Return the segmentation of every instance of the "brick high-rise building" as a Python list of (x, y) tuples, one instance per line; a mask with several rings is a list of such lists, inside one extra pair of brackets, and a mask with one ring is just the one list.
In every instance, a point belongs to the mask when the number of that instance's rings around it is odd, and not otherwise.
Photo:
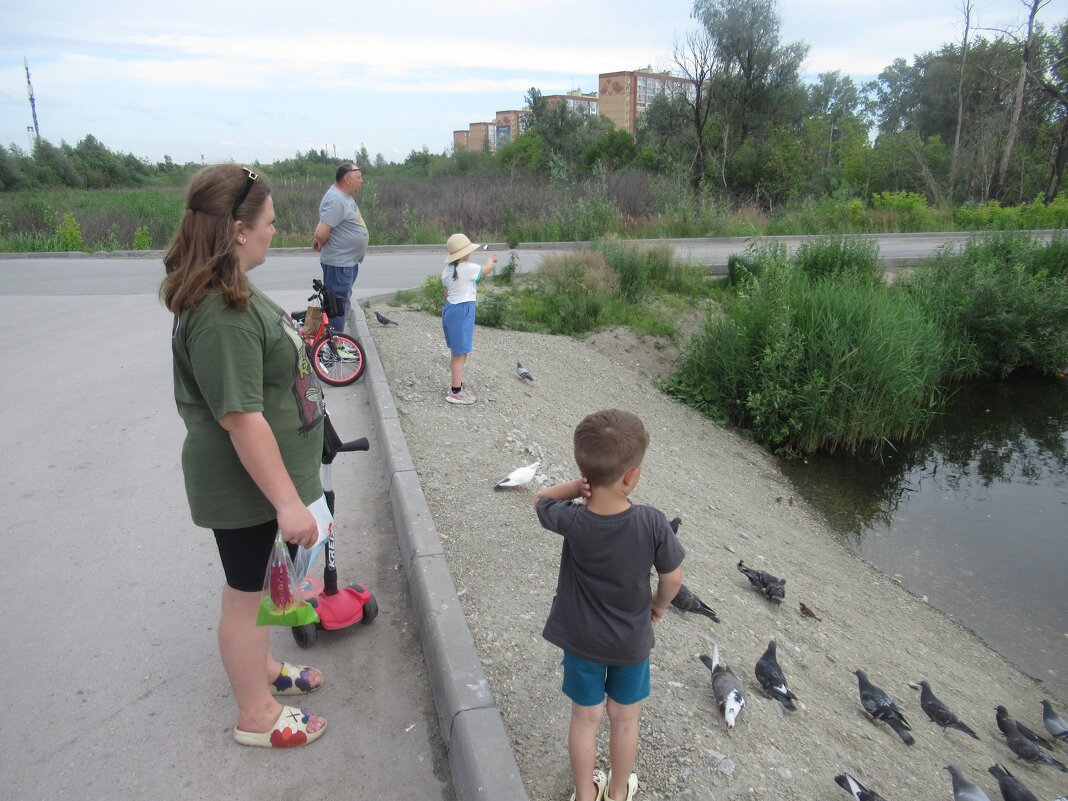
[(637, 118), (643, 113), (654, 96), (661, 93), (671, 96), (692, 93), (692, 88), (687, 80), (670, 74), (644, 70), (601, 73), (599, 77), (598, 112), (613, 122), (617, 128), (635, 135)]

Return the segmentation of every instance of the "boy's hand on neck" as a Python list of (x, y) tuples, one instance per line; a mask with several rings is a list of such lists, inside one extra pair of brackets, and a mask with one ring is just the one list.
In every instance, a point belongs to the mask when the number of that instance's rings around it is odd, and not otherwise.
[(629, 496), (636, 487), (641, 475), (640, 466), (628, 468), (612, 485), (604, 486), (591, 486), (587, 506), (591, 512), (601, 515), (611, 515), (620, 514), (630, 508)]

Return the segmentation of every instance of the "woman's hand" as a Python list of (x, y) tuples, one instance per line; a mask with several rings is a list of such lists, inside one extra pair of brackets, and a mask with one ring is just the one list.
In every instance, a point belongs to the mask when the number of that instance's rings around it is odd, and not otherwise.
[(302, 503), (288, 505), (277, 510), (277, 521), (284, 540), (288, 543), (308, 548), (315, 544), (319, 536), (318, 526), (314, 516)]

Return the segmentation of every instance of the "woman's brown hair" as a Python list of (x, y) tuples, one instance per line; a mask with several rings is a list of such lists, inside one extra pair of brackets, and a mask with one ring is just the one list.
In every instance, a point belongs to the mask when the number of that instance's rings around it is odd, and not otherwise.
[(259, 218), (270, 192), (265, 180), (245, 168), (231, 163), (204, 168), (193, 177), (187, 192), (185, 213), (163, 259), (166, 273), (160, 288), (160, 298), (174, 315), (196, 307), (207, 294), (218, 291), (226, 305), (239, 309), (246, 309), (251, 292), (234, 249), (234, 223), (239, 220), (249, 225)]

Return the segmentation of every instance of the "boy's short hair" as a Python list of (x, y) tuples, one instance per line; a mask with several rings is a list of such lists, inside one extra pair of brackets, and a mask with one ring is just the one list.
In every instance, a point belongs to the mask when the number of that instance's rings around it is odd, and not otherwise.
[(649, 436), (640, 418), (629, 412), (616, 409), (608, 409), (588, 415), (577, 426), (574, 433), (574, 449), (575, 459), (582, 475), (593, 486), (603, 487), (613, 484), (630, 468), (641, 464), (649, 442)]

